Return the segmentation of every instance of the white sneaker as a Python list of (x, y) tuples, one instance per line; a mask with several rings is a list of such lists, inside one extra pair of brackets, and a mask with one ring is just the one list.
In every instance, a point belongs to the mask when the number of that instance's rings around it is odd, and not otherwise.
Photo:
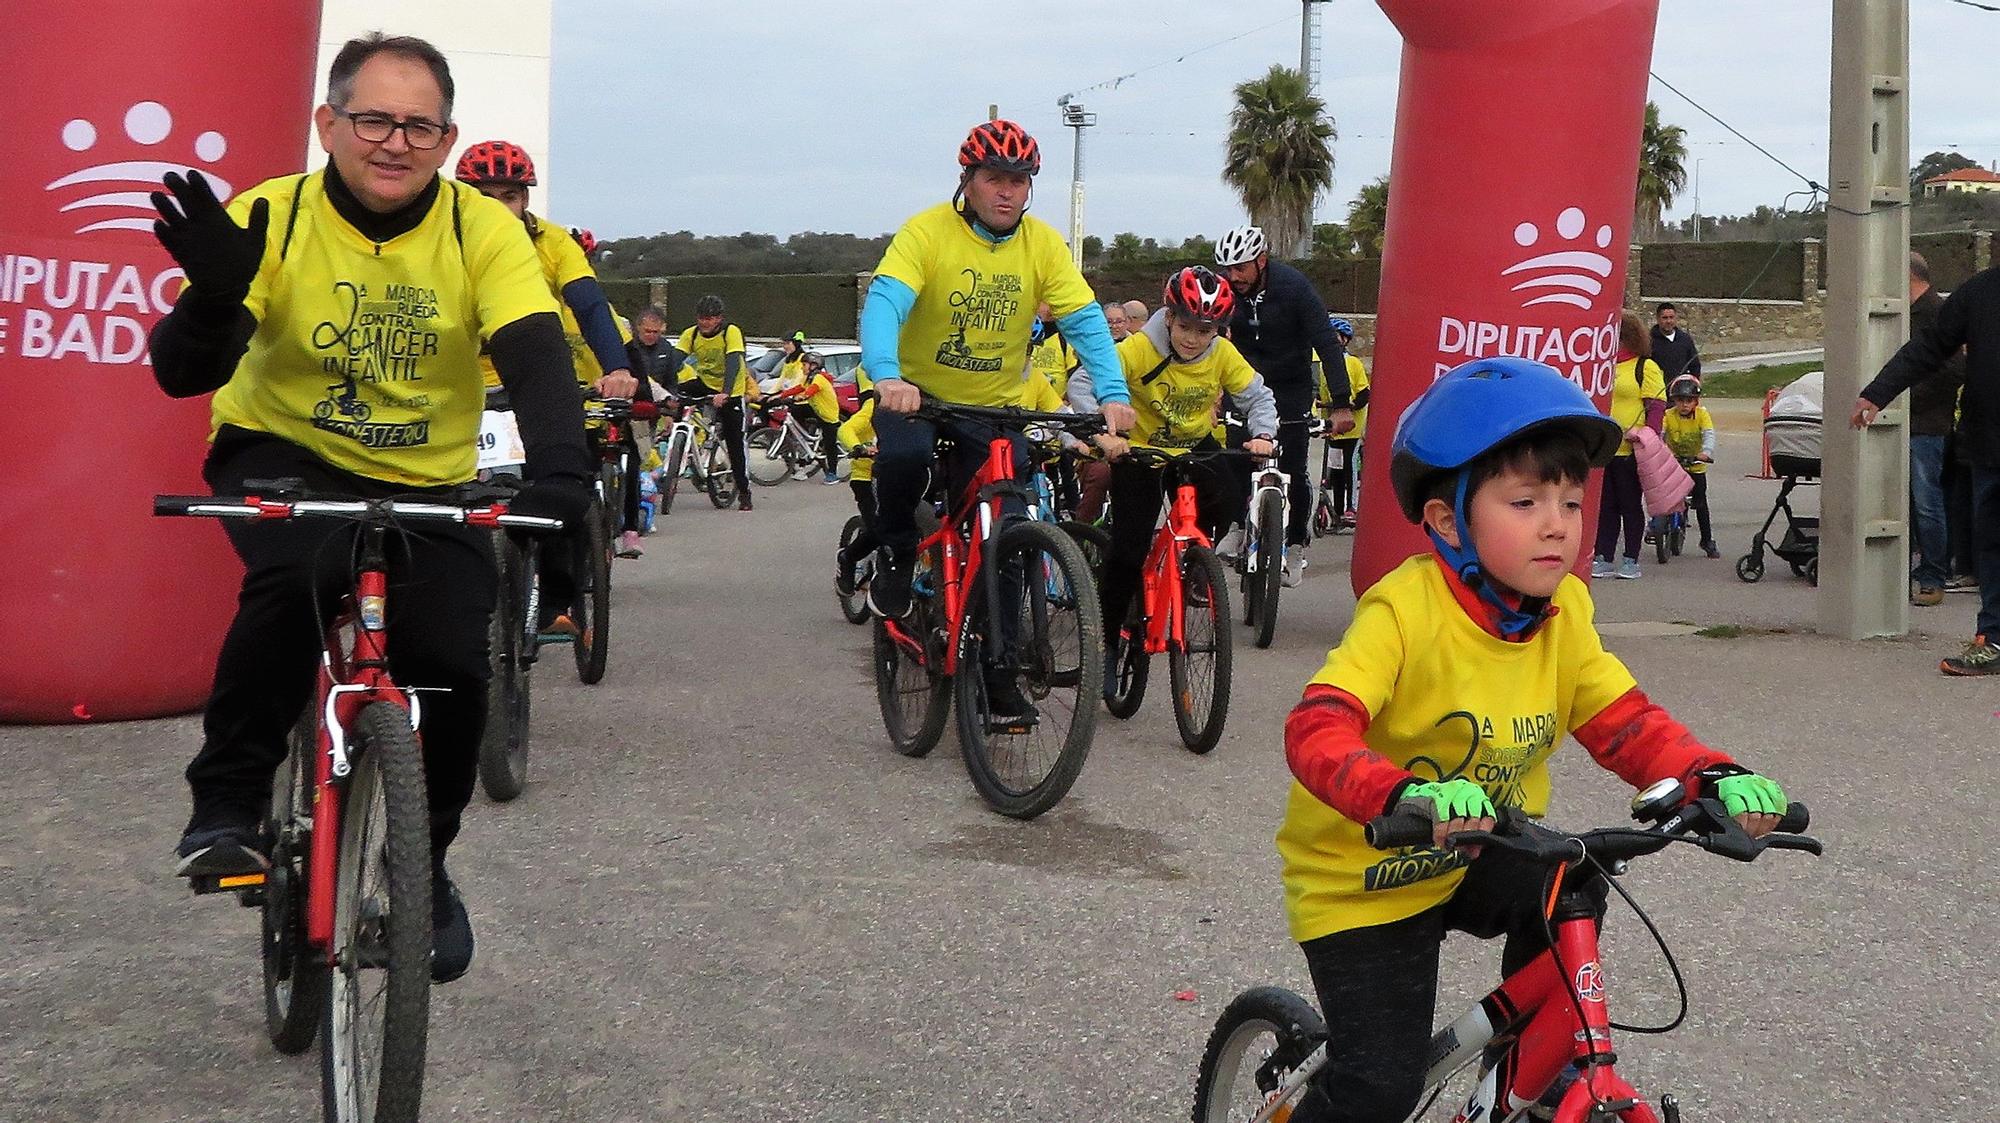
[(1304, 570), (1307, 564), (1303, 548), (1288, 549), (1284, 558), (1282, 581), (1283, 587), (1296, 587), (1302, 584)]
[(1240, 554), (1244, 540), (1245, 534), (1244, 529), (1240, 526), (1235, 526), (1230, 529), (1216, 545), (1215, 552), (1219, 557), (1228, 558), (1234, 558)]

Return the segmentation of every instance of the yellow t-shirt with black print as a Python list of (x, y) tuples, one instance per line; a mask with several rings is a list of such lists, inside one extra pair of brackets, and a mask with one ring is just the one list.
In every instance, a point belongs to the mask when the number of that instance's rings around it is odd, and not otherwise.
[[(837, 437), (840, 447), (851, 454), (853, 449), (874, 444), (876, 439), (872, 421), (875, 403), (872, 398), (863, 402), (858, 410), (839, 426)], [(867, 482), (872, 480), (873, 456), (852, 456), (850, 482)]]
[[(682, 381), (697, 380), (715, 394), (726, 392), (727, 355), (734, 353), (741, 356), (745, 350), (743, 335), (735, 324), (725, 324), (712, 336), (703, 336), (695, 326), (683, 331), (677, 345), (689, 358), (680, 375)], [(755, 393), (747, 361), (740, 361), (736, 390), (738, 394)]]
[[(1627, 359), (1616, 364), (1610, 416), (1625, 432), (1645, 422), (1645, 401), (1666, 401), (1666, 390), (1661, 368), (1650, 359), (1644, 360), (1638, 374), (1634, 374), (1638, 359)], [(1633, 451), (1629, 440), (1621, 441), (1617, 456), (1631, 456)]]
[(929, 396), (953, 404), (1002, 406), (1016, 403), (1038, 303), (1047, 302), (1059, 318), (1096, 301), (1093, 292), (1076, 267), (1060, 234), (1035, 216), (1024, 216), (1012, 236), (993, 244), (978, 236), (950, 204), (941, 204), (915, 215), (897, 232), (875, 272), (905, 284), (917, 295), (897, 347), (902, 375)]
[[(575, 280), (595, 276), (586, 256), (567, 231), (531, 214), (524, 228), (532, 230), (531, 241), (549, 292), (554, 298), (579, 384), (585, 386), (593, 385), (604, 374), (594, 355), (584, 342), (578, 321), (562, 295), (563, 288)], [(482, 351), (479, 359), (485, 387), (498, 388), (501, 382), (489, 356)], [(631, 335), (620, 325), (625, 341), (629, 342)]]
[(211, 400), (211, 440), (224, 424), (264, 432), (305, 447), (336, 468), (374, 479), (416, 486), (455, 484), (473, 478), (482, 401), (478, 359), (482, 344), (508, 323), (557, 309), (522, 225), (504, 206), (455, 181), (443, 180), (430, 210), (416, 228), (384, 243), (372, 242), (337, 215), (326, 195), (323, 172), (268, 180), (236, 196), (227, 209), (240, 225), (256, 199), (269, 199), (271, 216), (263, 261), (244, 303), (258, 325), (235, 375)]
[[(1527, 643), (1506, 643), (1482, 629), (1455, 599), (1436, 558), (1426, 553), (1410, 558), (1364, 593), (1342, 640), (1311, 681), (1339, 688), (1359, 700), (1371, 717), (1364, 739), (1369, 748), (1428, 782), (1464, 776), (1483, 787), (1496, 805), (1519, 807), (1534, 816), (1545, 813), (1551, 788), (1546, 762), (1564, 736), (1582, 726), (1636, 685), (1626, 666), (1604, 649), (1593, 624), (1594, 607), (1585, 583), (1566, 575), (1552, 600), (1559, 612)], [(1276, 845), (1282, 857), (1290, 935), (1299, 943), (1337, 932), (1387, 923), (1418, 914), (1449, 898), (1463, 876), (1464, 855), (1425, 846), (1379, 852), (1366, 843), (1362, 828), (1294, 782)]]
[(1228, 339), (1217, 338), (1204, 356), (1192, 362), (1172, 361), (1161, 367), (1163, 356), (1146, 332), (1136, 332), (1116, 345), (1137, 421), (1128, 436), (1130, 443), (1172, 453), (1184, 450), (1211, 438), (1216, 430), (1215, 413), (1217, 403), (1224, 392), (1234, 394), (1246, 391), (1257, 374)]
[(804, 403), (821, 422), (832, 423), (839, 421), (839, 399), (831, 378), (822, 370), (804, 378), (797, 384), (808, 387), (806, 392), (798, 396), (798, 400)]
[(1056, 388), (1059, 395), (1067, 395), (1068, 381), (1079, 364), (1079, 360), (1074, 350), (1060, 334), (1052, 334), (1031, 348), (1029, 362), (1030, 368), (1042, 374), (1045, 379)]
[(1664, 418), (1663, 435), (1665, 442), (1678, 458), (1688, 461), (1685, 468), (1692, 474), (1707, 473), (1709, 465), (1699, 460), (1703, 450), (1703, 433), (1715, 428), (1713, 419), (1706, 407), (1697, 405), (1692, 416), (1685, 417), (1670, 404)]

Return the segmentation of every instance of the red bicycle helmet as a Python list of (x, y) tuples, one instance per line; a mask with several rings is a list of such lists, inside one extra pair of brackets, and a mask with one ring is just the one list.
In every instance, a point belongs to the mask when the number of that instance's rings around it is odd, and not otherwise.
[(959, 164), (968, 171), (982, 167), (1034, 176), (1039, 172), (1041, 164), (1038, 142), (1019, 125), (1007, 120), (992, 120), (972, 127), (959, 151)]
[(468, 184), (509, 183), (529, 187), (537, 186), (536, 173), (531, 159), (524, 148), (507, 141), (485, 141), (470, 146), (461, 155), (456, 166), (455, 178)]
[(1167, 307), (1199, 320), (1218, 322), (1227, 320), (1233, 311), (1234, 297), (1231, 286), (1210, 269), (1202, 266), (1189, 266), (1176, 271), (1167, 279), (1163, 299)]
[(598, 244), (597, 240), (592, 232), (588, 228), (570, 227), (569, 232), (586, 256), (594, 254)]

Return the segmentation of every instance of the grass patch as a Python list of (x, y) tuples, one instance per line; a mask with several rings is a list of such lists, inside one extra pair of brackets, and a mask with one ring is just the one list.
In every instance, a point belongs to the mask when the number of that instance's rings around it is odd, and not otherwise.
[(1770, 389), (1788, 385), (1810, 371), (1824, 368), (1821, 360), (1790, 363), (1760, 365), (1744, 370), (1722, 372), (1706, 375), (1702, 380), (1702, 389), (1705, 396), (1727, 398), (1762, 399)]

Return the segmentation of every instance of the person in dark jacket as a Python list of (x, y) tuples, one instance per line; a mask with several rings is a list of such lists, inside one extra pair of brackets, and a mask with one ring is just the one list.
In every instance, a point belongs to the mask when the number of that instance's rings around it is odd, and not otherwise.
[[(1964, 379), (1963, 359), (1955, 353), (1937, 372), (1910, 387), (1909, 411), (1910, 483), (1914, 543), (1921, 555), (1912, 572), (1912, 605), (1931, 606), (1941, 603), (1950, 570), (1948, 559), (1948, 518), (1943, 485), (1946, 451), (1954, 427), (1959, 391)], [(1921, 253), (1909, 254), (1910, 336), (1919, 336), (1934, 323), (1944, 300), (1930, 286), (1930, 270)]]
[(649, 306), (641, 311), (634, 322), (634, 335), (627, 348), (633, 372), (670, 393), (677, 392), (681, 368), (687, 358), (666, 334), (666, 315), (657, 306)]
[[(1274, 393), (1279, 417), (1279, 467), (1290, 479), (1284, 583), (1292, 587), (1302, 580), (1312, 507), (1312, 478), (1308, 464), (1309, 427), (1316, 398), (1326, 402), (1331, 436), (1353, 430), (1355, 422), (1346, 375), (1344, 348), (1330, 325), (1327, 310), (1308, 278), (1294, 267), (1270, 260), (1265, 235), (1256, 225), (1230, 229), (1216, 243), (1215, 262), (1234, 290), (1235, 308), (1229, 328), (1229, 339)], [(1247, 512), (1250, 469), (1245, 461), (1240, 486)], [(1327, 391), (1322, 395), (1313, 363), (1316, 353)], [(1241, 541), (1238, 532), (1232, 529), (1225, 543)]]
[(1660, 366), (1668, 385), (1683, 374), (1701, 378), (1701, 364), (1696, 342), (1691, 334), (1680, 324), (1676, 305), (1664, 301), (1656, 307), (1656, 321), (1650, 332), (1652, 360)]
[(1979, 272), (1942, 302), (1932, 320), (1899, 349), (1855, 403), (1850, 423), (1857, 429), (1866, 426), (1901, 393), (1939, 373), (1964, 348), (1964, 379), (1956, 444), (1971, 473), (1973, 550), (1981, 598), (1973, 638), (1959, 655), (1942, 660), (1940, 670), (1947, 675), (2000, 675), (2000, 267)]

